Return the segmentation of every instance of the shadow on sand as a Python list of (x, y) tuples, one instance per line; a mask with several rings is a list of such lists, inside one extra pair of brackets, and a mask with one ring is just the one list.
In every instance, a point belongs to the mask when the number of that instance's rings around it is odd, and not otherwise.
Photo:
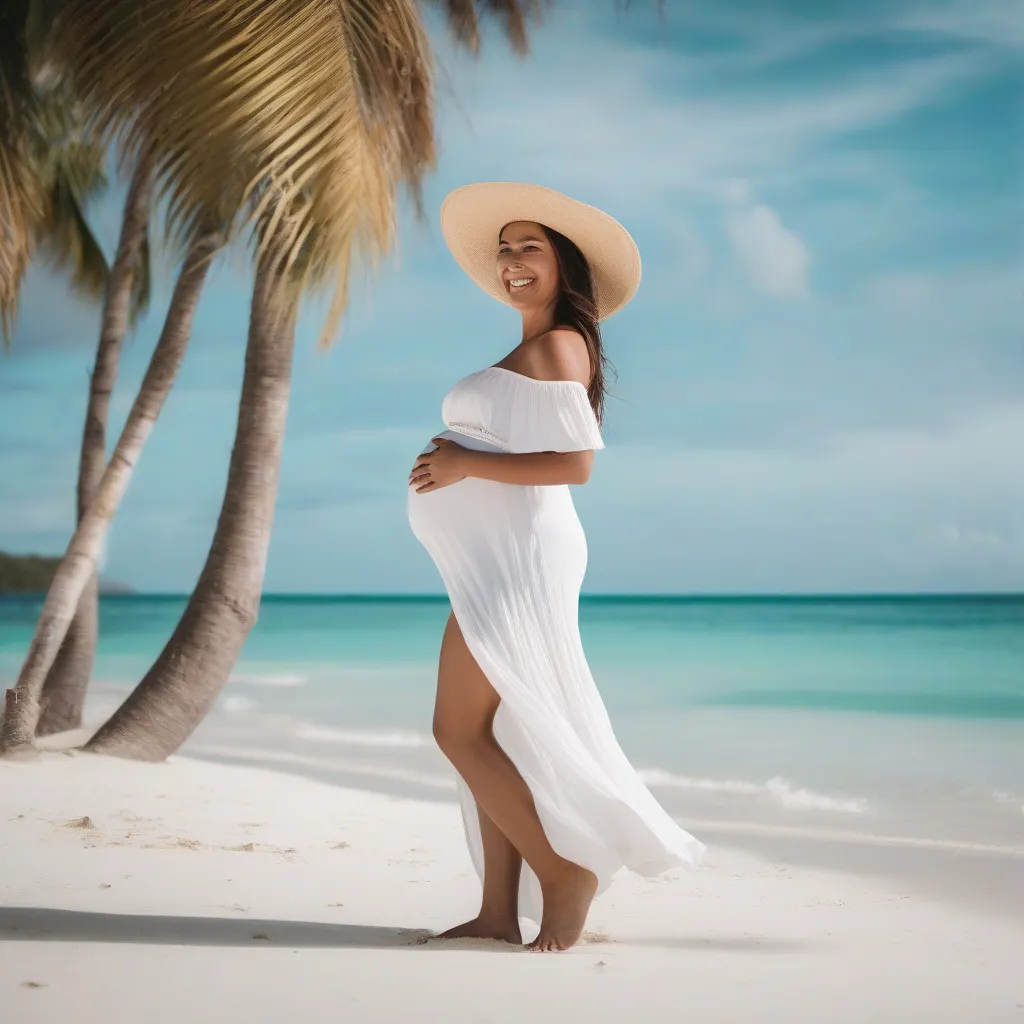
[[(468, 949), (496, 952), (520, 951), (525, 949), (496, 941), (468, 940), (436, 940), (428, 930), (364, 925), (239, 918), (122, 914), (66, 910), (53, 908), (0, 906), (0, 941), (43, 941), (156, 944), (196, 946), (259, 946), (293, 948), (426, 948), (434, 951)], [(595, 937), (582, 943), (576, 949), (606, 945), (644, 946), (696, 951), (793, 953), (807, 950), (806, 944), (794, 941), (752, 937), (640, 937), (618, 940)]]
[(53, 941), (160, 944), (199, 946), (242, 946), (255, 945), (296, 948), (361, 948), (406, 947), (423, 945), (431, 935), (428, 931), (362, 925), (236, 918), (142, 915), (76, 911), (49, 908), (0, 906), (0, 941)]

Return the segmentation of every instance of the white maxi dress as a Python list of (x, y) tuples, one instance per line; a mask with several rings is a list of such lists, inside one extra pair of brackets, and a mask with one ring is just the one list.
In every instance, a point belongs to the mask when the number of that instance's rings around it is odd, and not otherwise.
[[(601, 893), (621, 866), (647, 877), (700, 861), (706, 847), (672, 820), (639, 778), (618, 743), (583, 651), (578, 625), (578, 598), (587, 563), (586, 539), (567, 485), (523, 486), (470, 478), (432, 492), (408, 491), (408, 515), (412, 531), (435, 561), (469, 650), (502, 700), (494, 720), (494, 736), (528, 784), (547, 837), (556, 853), (595, 872)], [(510, 453), (594, 450), (605, 447), (584, 385), (571, 381), (541, 381), (492, 365), (457, 382), (442, 402), (443, 435), (468, 448)], [(468, 845), (476, 872), (483, 879), (483, 851), (475, 800), (461, 778), (457, 785)], [(525, 863), (520, 888), (520, 916), (540, 922), (541, 894), (537, 878)]]

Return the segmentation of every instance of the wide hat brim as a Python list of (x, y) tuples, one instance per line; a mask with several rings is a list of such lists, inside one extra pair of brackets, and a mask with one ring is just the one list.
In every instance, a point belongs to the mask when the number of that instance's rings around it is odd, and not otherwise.
[(441, 208), (441, 226), (444, 237), (455, 259), (467, 274), (481, 289), (506, 304), (512, 304), (497, 275), (497, 251), (500, 231), (509, 223), (523, 221), (534, 222), (554, 229), (574, 242), (588, 261), (594, 279), (599, 320), (605, 320), (625, 306), (634, 295), (641, 278), (641, 260), (636, 244), (623, 226), (603, 211), (543, 186), (508, 182), (480, 182), (457, 188), (446, 197)]

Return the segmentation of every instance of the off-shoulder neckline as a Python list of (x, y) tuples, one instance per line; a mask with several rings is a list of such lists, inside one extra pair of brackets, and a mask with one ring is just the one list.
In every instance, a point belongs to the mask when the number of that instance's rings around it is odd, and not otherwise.
[(508, 368), (495, 365), (491, 365), (477, 372), (482, 373), (488, 370), (496, 370), (533, 383), (545, 385), (573, 385), (582, 389), (587, 393), (587, 387), (581, 382), (577, 380), (548, 380), (536, 378), (530, 376)]

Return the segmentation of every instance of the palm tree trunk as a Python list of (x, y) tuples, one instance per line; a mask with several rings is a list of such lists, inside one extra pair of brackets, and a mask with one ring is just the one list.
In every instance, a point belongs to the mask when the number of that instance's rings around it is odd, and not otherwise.
[(181, 620), (158, 659), (120, 708), (86, 746), (86, 750), (146, 761), (161, 761), (178, 749), (205, 716), (225, 684), (257, 617), (273, 520), (289, 396), (296, 312), (293, 302), (282, 297), (279, 273), (272, 255), (260, 258), (256, 273), (239, 412), (224, 501), (207, 561)]
[(102, 545), (136, 463), (174, 381), (190, 338), (194, 314), (212, 257), (223, 242), (220, 234), (207, 234), (197, 241), (186, 256), (173, 294), (164, 327), (136, 399), (106, 470), (54, 576), (15, 690), (8, 691), (7, 710), (0, 731), (0, 752), (31, 744), (40, 714), (39, 698), (44, 681), (74, 615), (81, 593), (93, 577)]
[[(147, 229), (152, 187), (152, 161), (144, 155), (138, 159), (125, 202), (120, 235), (102, 311), (101, 329), (93, 371), (82, 441), (77, 488), (77, 520), (80, 525), (107, 465), (106, 428), (110, 400), (117, 377), (121, 348), (129, 323), (134, 282)], [(93, 572), (82, 591), (74, 617), (43, 686), (42, 713), (38, 729), (40, 736), (80, 727), (82, 711), (95, 657), (98, 632), (98, 579)]]

